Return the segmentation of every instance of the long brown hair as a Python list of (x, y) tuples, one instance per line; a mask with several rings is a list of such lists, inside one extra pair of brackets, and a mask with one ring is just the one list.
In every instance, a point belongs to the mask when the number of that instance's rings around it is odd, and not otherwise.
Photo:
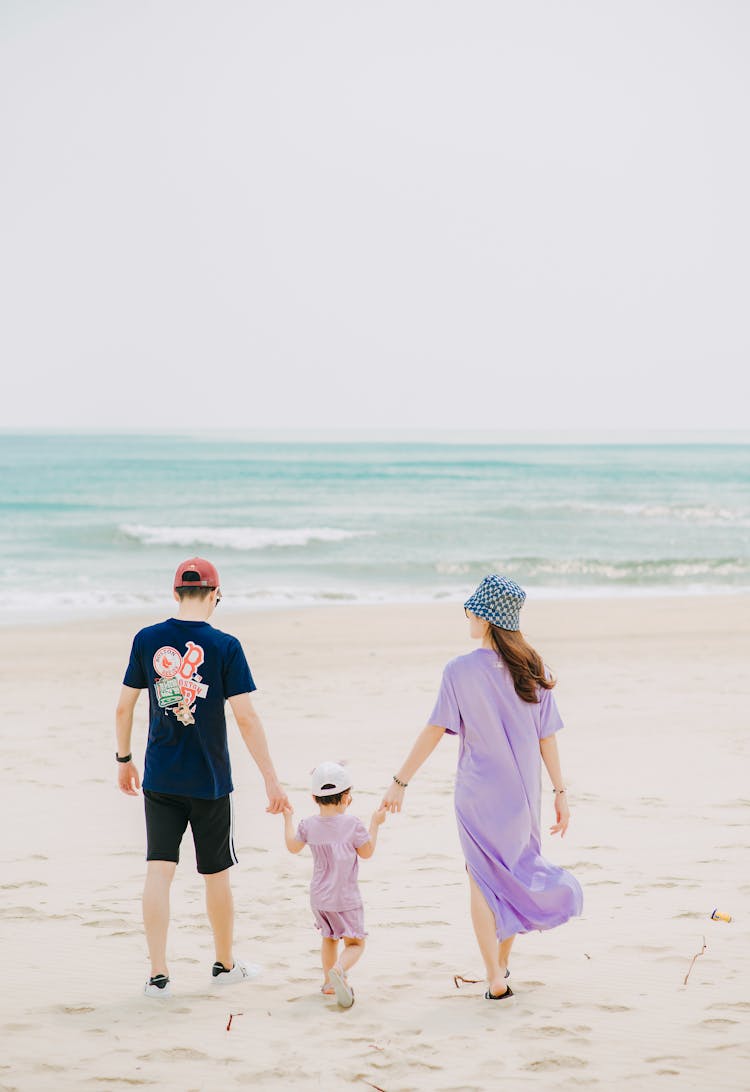
[(539, 703), (539, 687), (550, 691), (556, 684), (556, 679), (547, 673), (543, 660), (526, 640), (520, 631), (505, 630), (491, 623), (488, 623), (492, 643), (497, 653), (507, 665), (511, 673), (516, 692), (521, 699), (528, 703)]

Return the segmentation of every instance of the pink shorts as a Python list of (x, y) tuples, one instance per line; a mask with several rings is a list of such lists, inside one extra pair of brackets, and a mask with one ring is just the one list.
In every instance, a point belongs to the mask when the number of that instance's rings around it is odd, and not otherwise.
[(314, 916), (316, 928), (320, 931), (323, 937), (339, 940), (344, 937), (351, 938), (364, 939), (367, 935), (364, 928), (364, 911), (363, 906), (353, 910), (339, 911), (326, 911), (317, 909), (313, 907), (312, 911)]

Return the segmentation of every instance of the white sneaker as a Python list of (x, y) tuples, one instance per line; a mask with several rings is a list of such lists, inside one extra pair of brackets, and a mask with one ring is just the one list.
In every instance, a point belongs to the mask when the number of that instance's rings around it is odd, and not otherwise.
[(169, 978), (161, 975), (152, 977), (145, 985), (144, 990), (145, 996), (163, 1000), (169, 999), (172, 995), (170, 982)]
[(212, 983), (218, 986), (222, 986), (244, 981), (249, 981), (258, 977), (262, 971), (262, 967), (256, 964), (235, 960), (234, 965), (231, 970), (226, 970), (220, 962), (214, 962), (212, 969)]

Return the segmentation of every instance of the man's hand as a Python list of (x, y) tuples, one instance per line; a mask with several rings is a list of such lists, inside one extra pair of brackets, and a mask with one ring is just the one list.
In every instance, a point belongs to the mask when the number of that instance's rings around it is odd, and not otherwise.
[(140, 787), (140, 780), (138, 771), (134, 763), (132, 762), (118, 764), (118, 785), (121, 791), (127, 795), (138, 796)]
[(291, 807), (289, 799), (277, 779), (273, 778), (267, 780), (265, 785), (269, 803), (265, 811), (272, 814), (278, 814), (284, 812), (287, 807)]

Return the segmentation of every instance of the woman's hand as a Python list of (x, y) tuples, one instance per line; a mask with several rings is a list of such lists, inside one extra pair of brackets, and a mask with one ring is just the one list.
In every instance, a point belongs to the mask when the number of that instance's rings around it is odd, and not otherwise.
[(550, 829), (550, 834), (560, 833), (562, 837), (567, 830), (570, 819), (570, 815), (567, 800), (567, 795), (564, 791), (563, 793), (555, 793), (554, 799), (554, 803), (556, 818), (556, 822)]
[(405, 789), (394, 782), (393, 781), (384, 795), (381, 805), (386, 811), (395, 813), (401, 811), (403, 804)]

